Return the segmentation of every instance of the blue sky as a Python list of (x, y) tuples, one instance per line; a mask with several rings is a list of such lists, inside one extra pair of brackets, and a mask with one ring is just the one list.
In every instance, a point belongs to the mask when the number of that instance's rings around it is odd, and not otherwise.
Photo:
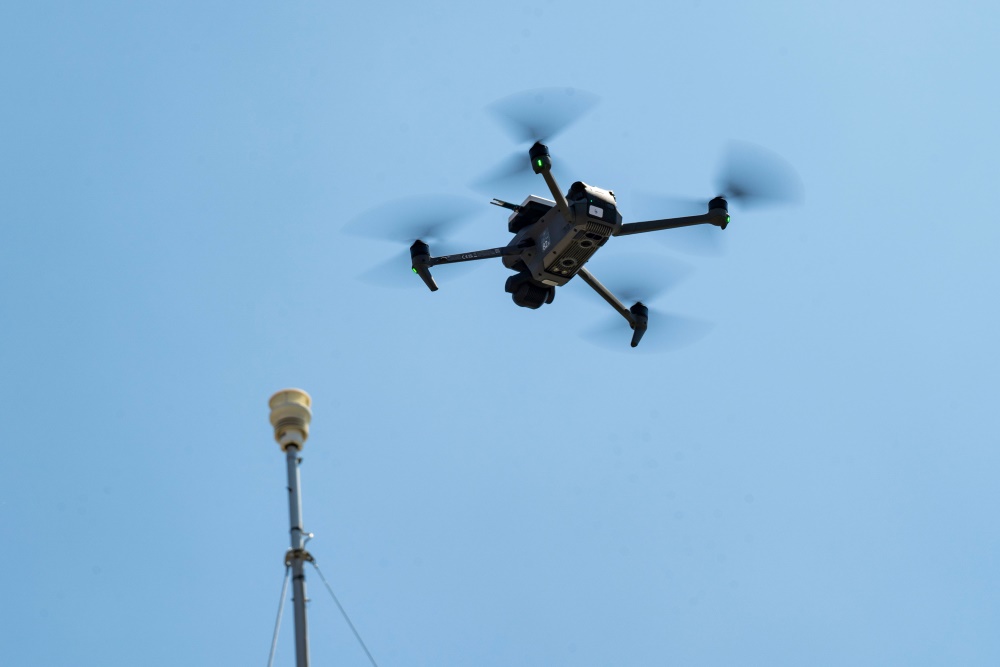
[[(288, 527), (283, 462), (267, 421), (267, 398), (288, 385), (314, 396), (314, 424), (302, 469), (305, 518), (313, 553), (381, 665), (941, 665), (995, 665), (1000, 659), (997, 372), (995, 181), (998, 11), (993, 3), (600, 3), (551, 1), (487, 6), (465, 3), (9, 3), (0, 9), (0, 223), (0, 371), (7, 460), (0, 468), (4, 598), (0, 627), (5, 664), (265, 664), (281, 580)], [(576, 280), (538, 312), (513, 306), (499, 261), (449, 281), (442, 266), (440, 292), (372, 287), (357, 277), (402, 248), (343, 234), (346, 222), (386, 201), (427, 193), (471, 197), (483, 210), (454, 240), (472, 250), (506, 243), (506, 214), (487, 203), (493, 195), (516, 201), (544, 190), (483, 192), (469, 185), (517, 147), (485, 109), (500, 97), (540, 86), (568, 86), (600, 95), (600, 106), (549, 144), (562, 187), (577, 179), (616, 191), (626, 221), (657, 217), (641, 194), (712, 195), (712, 174), (731, 139), (765, 145), (796, 166), (806, 193), (801, 206), (733, 213), (723, 257), (688, 255), (648, 237), (615, 238), (588, 265), (597, 276), (641, 250), (688, 276), (656, 305), (714, 325), (702, 341), (668, 354), (644, 354), (594, 347), (578, 335), (611, 313)], [(309, 580), (313, 664), (367, 664), (314, 575)], [(277, 664), (293, 664), (290, 617), (286, 617)]]

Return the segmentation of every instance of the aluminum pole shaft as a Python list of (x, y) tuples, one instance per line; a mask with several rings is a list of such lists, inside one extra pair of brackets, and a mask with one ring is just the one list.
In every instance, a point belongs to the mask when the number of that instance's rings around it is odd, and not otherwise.
[(304, 549), (305, 535), (302, 525), (300, 479), (298, 463), (299, 448), (293, 445), (288, 445), (286, 451), (289, 499), (290, 535), (291, 544), (290, 563), (292, 570), (294, 616), (296, 643), (296, 667), (309, 667), (309, 655), (306, 612), (306, 593), (304, 569), (304, 561), (309, 557)]

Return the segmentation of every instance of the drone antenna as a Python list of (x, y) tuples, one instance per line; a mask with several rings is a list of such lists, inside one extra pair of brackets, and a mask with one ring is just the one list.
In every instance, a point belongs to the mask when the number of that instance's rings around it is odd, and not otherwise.
[(520, 212), (524, 206), (517, 205), (494, 198), (490, 203), (494, 205), (508, 209), (516, 212)]

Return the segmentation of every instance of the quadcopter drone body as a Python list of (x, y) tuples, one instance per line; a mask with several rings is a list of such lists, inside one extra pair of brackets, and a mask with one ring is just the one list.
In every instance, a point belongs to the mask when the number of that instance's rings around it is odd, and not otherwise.
[[(513, 236), (505, 246), (433, 257), (427, 240), (437, 240), (469, 213), (466, 203), (460, 206), (437, 201), (421, 201), (420, 205), (387, 206), (360, 217), (346, 227), (352, 233), (410, 244), (411, 268), (432, 292), (438, 289), (430, 270), (436, 266), (499, 258), (514, 274), (507, 279), (505, 288), (517, 306), (535, 309), (553, 302), (556, 290), (578, 276), (600, 295), (633, 329), (631, 344), (635, 348), (648, 329), (650, 309), (638, 299), (628, 307), (590, 272), (585, 264), (613, 237), (710, 224), (725, 230), (730, 221), (728, 203), (749, 206), (798, 200), (800, 185), (793, 169), (779, 157), (758, 147), (731, 145), (716, 177), (715, 198), (682, 199), (670, 198), (668, 205), (682, 204), (685, 216), (624, 223), (613, 192), (577, 180), (564, 195), (551, 173), (552, 162), (546, 143), (596, 104), (597, 97), (575, 89), (547, 88), (518, 93), (492, 104), (491, 110), (517, 141), (528, 147), (527, 161), (522, 150), (513, 154), (476, 185), (504, 185), (531, 173), (542, 176), (552, 199), (531, 195), (518, 205), (495, 199), (490, 203), (511, 210), (507, 228)], [(653, 299), (652, 285), (643, 279), (636, 289), (617, 284), (620, 295), (629, 298)], [(394, 275), (405, 255), (373, 273), (379, 276)], [(680, 330), (683, 318), (666, 315), (669, 329)], [(639, 278), (639, 266), (629, 265), (629, 275)]]
[(624, 224), (613, 192), (575, 181), (564, 197), (551, 173), (551, 160), (547, 146), (537, 141), (529, 150), (532, 170), (543, 177), (553, 200), (531, 195), (518, 205), (494, 199), (491, 203), (513, 211), (508, 220), (508, 230), (515, 235), (506, 246), (464, 253), (433, 257), (426, 242), (418, 239), (411, 246), (412, 269), (433, 292), (438, 289), (429, 269), (434, 266), (501, 257), (505, 266), (517, 273), (507, 279), (505, 289), (518, 306), (535, 309), (553, 301), (556, 289), (578, 275), (620, 314), (633, 329), (631, 344), (635, 348), (648, 328), (648, 307), (639, 301), (628, 308), (584, 267), (587, 261), (613, 237), (705, 224), (710, 224), (725, 229), (730, 220), (727, 201), (722, 195), (710, 200), (705, 214)]

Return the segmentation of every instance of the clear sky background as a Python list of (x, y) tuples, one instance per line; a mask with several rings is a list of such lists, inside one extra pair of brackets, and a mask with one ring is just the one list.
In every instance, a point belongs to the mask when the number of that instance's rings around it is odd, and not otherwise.
[[(268, 424), (267, 398), (288, 385), (314, 396), (314, 424), (302, 467), (306, 528), (317, 535), (309, 546), (382, 667), (422, 665), (1000, 665), (1000, 502), (997, 401), (997, 293), (998, 10), (993, 2), (431, 2), (417, 3), (7, 2), (0, 9), (0, 401), (6, 457), (0, 471), (1, 662), (11, 665), (265, 665), (280, 588), (288, 529), (284, 462)], [(768, 147), (795, 165), (805, 190), (801, 206), (734, 213), (721, 258), (684, 254), (647, 236), (613, 239), (589, 264), (595, 274), (641, 249), (688, 277), (655, 305), (715, 325), (707, 337), (661, 355), (629, 349), (624, 322), (620, 350), (593, 346), (579, 334), (614, 314), (576, 279), (538, 312), (513, 306), (499, 261), (443, 284), (440, 292), (375, 287), (357, 278), (404, 247), (343, 234), (343, 225), (377, 204), (423, 193), (463, 195), (481, 203), (481, 214), (454, 239), (469, 250), (506, 243), (506, 213), (487, 204), (492, 195), (516, 201), (545, 189), (481, 192), (469, 185), (518, 147), (485, 110), (500, 97), (540, 86), (571, 86), (601, 96), (599, 107), (549, 144), (563, 189), (576, 179), (615, 190), (626, 221), (659, 216), (639, 198), (644, 191), (709, 197), (720, 154), (734, 138)], [(366, 665), (366, 660), (314, 573), (309, 574), (312, 656), (315, 665)], [(291, 617), (286, 615), (276, 664), (293, 665)]]

